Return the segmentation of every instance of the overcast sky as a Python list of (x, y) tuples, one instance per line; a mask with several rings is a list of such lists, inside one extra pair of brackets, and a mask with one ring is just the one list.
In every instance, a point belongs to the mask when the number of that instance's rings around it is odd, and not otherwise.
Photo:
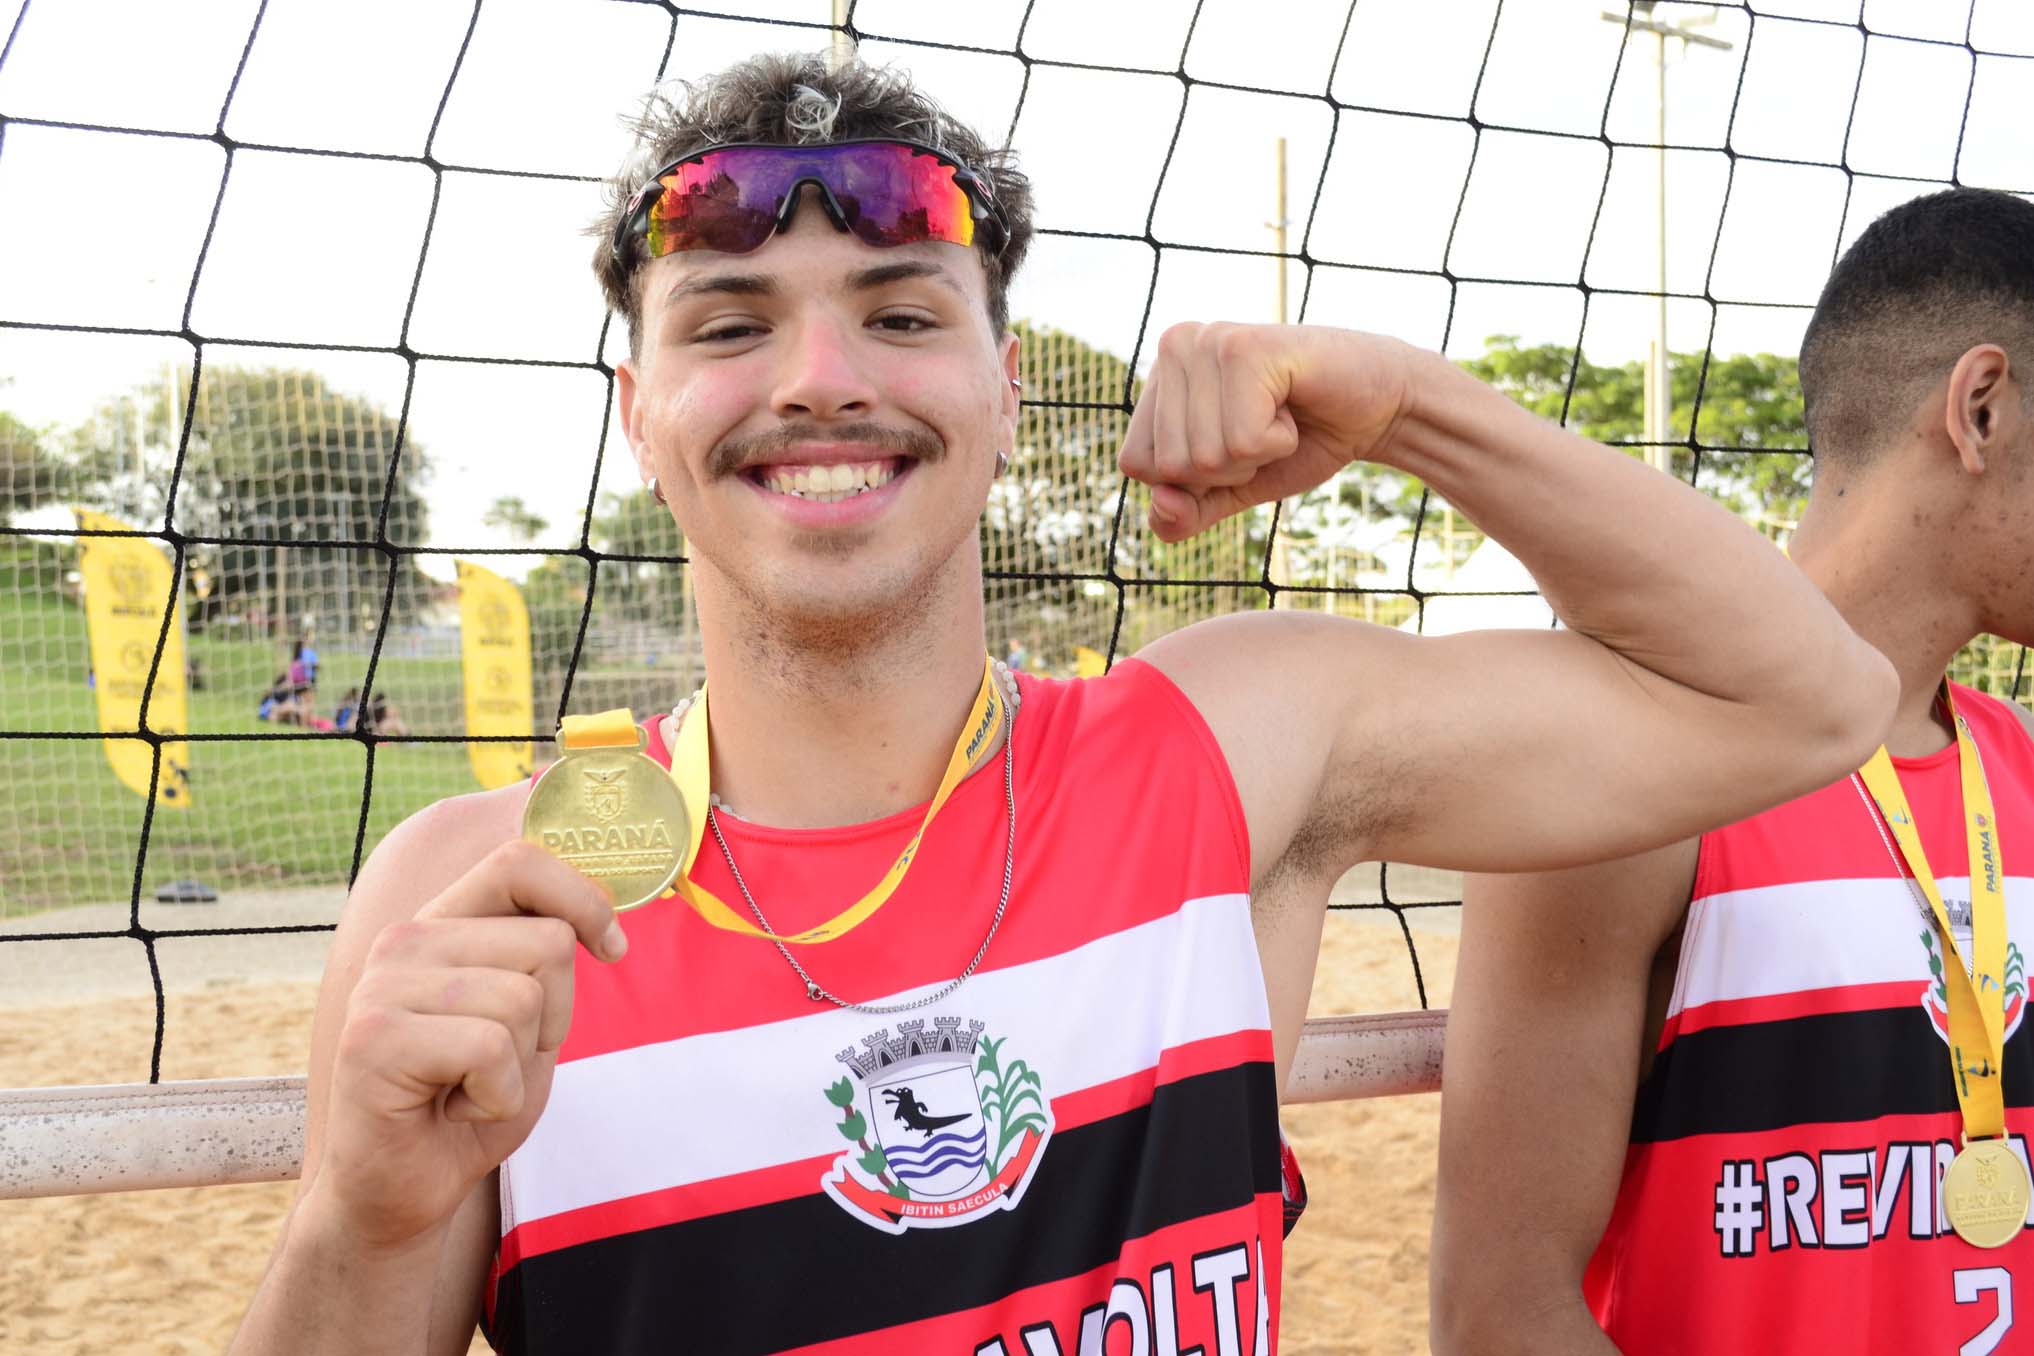
[[(1167, 245), (1043, 236), (1014, 288), (1013, 311), (1121, 353), (1176, 319), (1272, 319), (1276, 266), (1219, 250), (1271, 248), (1276, 138), (1287, 137), (1291, 242), (1322, 264), (1290, 268), (1291, 296), (1307, 320), (1382, 330), (1461, 356), (1498, 331), (1572, 344), (1600, 363), (1642, 355), (1654, 314), (1646, 299), (1595, 295), (1584, 330), (1581, 288), (1654, 286), (1653, 152), (1604, 146), (1653, 138), (1653, 40), (1624, 36), (1585, 0), (1356, 0), (1257, 0), (1205, 0), (1188, 42), (1194, 0), (1037, 0), (1016, 58), (1024, 0), (859, 0), (854, 21), (865, 32), (1006, 50), (992, 56), (868, 40), (863, 56), (904, 66), (965, 121), (1013, 141), (1036, 184), (1041, 227), (1152, 235)], [(1669, 279), (1672, 345), (1790, 352), (1832, 258), (1879, 210), (1936, 185), (1882, 176), (2034, 189), (2034, 7), (2017, 0), (1764, 0), (1753, 14), (1724, 7), (1703, 30), (1733, 47), (1670, 53), (1669, 154)], [(215, 338), (394, 348), (420, 255), (424, 266), (407, 340), (418, 352), (588, 362), (603, 321), (582, 227), (599, 209), (591, 184), (447, 171), (427, 251), (432, 172), (421, 163), (241, 150), (191, 306), (210, 363), (300, 364), (394, 410), (405, 370), (395, 353), (275, 352)], [(13, 123), (0, 146), (0, 320), (177, 330), (226, 157), (214, 141), (59, 129)], [(487, 0), (430, 151), (439, 162), (563, 175), (607, 174), (628, 150), (619, 118), (657, 78), (671, 27), (662, 9), (610, 0)], [(239, 142), (420, 157), (472, 10), (470, 0), (271, 0), (223, 126)], [(0, 115), (204, 134), (213, 131), (257, 8), (253, 0), (32, 0), (0, 75)], [(412, 431), (433, 458), (432, 545), (507, 545), (479, 516), (498, 494), (519, 494), (553, 518), (543, 546), (574, 543), (607, 393), (595, 372), (432, 360), (419, 363)], [(0, 328), (0, 406), (34, 423), (66, 423), (190, 353), (183, 340)], [(823, 32), (687, 15), (678, 21), (666, 76), (695, 75), (757, 50), (823, 46)], [(826, 21), (828, 0), (715, 0), (715, 8), (764, 20)], [(1249, 94), (1051, 62), (1143, 67), (1293, 93)], [(601, 484), (633, 488), (635, 468), (614, 438)], [(1686, 23), (1711, 7), (1662, 3), (1660, 17)]]

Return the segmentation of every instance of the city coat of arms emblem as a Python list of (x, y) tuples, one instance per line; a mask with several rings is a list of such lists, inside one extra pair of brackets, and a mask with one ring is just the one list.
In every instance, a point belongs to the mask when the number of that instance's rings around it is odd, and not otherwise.
[(1050, 1138), (1054, 1119), (1039, 1076), (1024, 1060), (1006, 1057), (1002, 1040), (983, 1036), (983, 1022), (939, 1017), (900, 1022), (894, 1037), (887, 1028), (862, 1039), (863, 1050), (845, 1049), (837, 1057), (850, 1071), (823, 1091), (840, 1116), (835, 1128), (851, 1144), (822, 1179), (823, 1190), (852, 1215), (885, 1232), (899, 1234), (912, 1227), (954, 1227), (992, 1210), (1016, 1208)]

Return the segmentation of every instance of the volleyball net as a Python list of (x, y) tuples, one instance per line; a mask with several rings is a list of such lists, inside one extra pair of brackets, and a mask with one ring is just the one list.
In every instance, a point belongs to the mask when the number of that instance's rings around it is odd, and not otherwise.
[[(1529, 575), (1423, 485), (1374, 466), (1176, 545), (1156, 541), (1113, 456), (1159, 333), (1176, 319), (1283, 319), (1381, 330), (1447, 353), (1532, 408), (1661, 465), (1784, 540), (1805, 496), (1805, 443), (1791, 357), (1822, 278), (1841, 248), (1884, 208), (1950, 183), (2025, 190), (2034, 23), (2011, 4), (1631, 4), (1605, 16), (1532, 0), (1437, 8), (1404, 0), (1324, 0), (1277, 9), (1208, 0), (1103, 7), (1039, 0), (947, 6), (813, 0), (416, 7), (218, 6), (197, 17), (143, 8), (116, 34), (65, 6), (34, 0), (15, 13), (0, 58), (0, 841), (0, 986), (89, 966), (155, 995), (154, 1048), (135, 1052), (133, 1079), (162, 1080), (167, 992), (199, 949), (330, 932), (344, 887), (385, 831), (432, 800), (528, 774), (564, 712), (666, 706), (703, 676), (682, 540), (641, 487), (610, 413), (623, 339), (599, 305), (582, 233), (622, 152), (619, 93), (705, 73), (755, 51), (830, 47), (906, 67), (960, 118), (1017, 148), (1039, 191), (1039, 236), (1013, 294), (1026, 387), (1010, 474), (994, 485), (982, 526), (991, 649), (1040, 674), (1096, 673), (1161, 634), (1220, 612), (1294, 606), (1425, 632), (1552, 623)], [(1453, 879), (1370, 863), (1337, 888), (1333, 927), (1381, 920), (1399, 933), (1414, 1002), (1435, 1006), (1422, 949), (1452, 927)], [(1355, 1094), (1431, 1084), (1439, 1029), (1429, 1017), (1315, 1032), (1395, 1055), (1390, 1075), (1334, 1085)], [(2001, 695), (2026, 695), (2025, 653), (1987, 642), (1958, 659), (1958, 677)]]

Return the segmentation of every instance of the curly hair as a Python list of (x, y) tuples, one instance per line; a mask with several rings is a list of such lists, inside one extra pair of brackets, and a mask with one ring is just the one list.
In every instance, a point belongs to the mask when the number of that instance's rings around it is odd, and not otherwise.
[(608, 187), (606, 210), (590, 231), (599, 240), (593, 264), (609, 306), (627, 320), (631, 353), (637, 352), (643, 324), (639, 275), (645, 262), (637, 253), (618, 260), (608, 245), (633, 193), (658, 167), (714, 145), (728, 143), (810, 144), (861, 138), (896, 138), (932, 147), (972, 168), (1008, 222), (1009, 238), (999, 255), (984, 241), (976, 245), (986, 272), (989, 317), (998, 335), (1008, 330), (1008, 284), (1026, 253), (1033, 232), (1031, 187), (1009, 151), (991, 146), (914, 87), (906, 73), (853, 60), (832, 69), (823, 53), (757, 55), (701, 80), (681, 82), (682, 100), (652, 93), (633, 122), (636, 149)]

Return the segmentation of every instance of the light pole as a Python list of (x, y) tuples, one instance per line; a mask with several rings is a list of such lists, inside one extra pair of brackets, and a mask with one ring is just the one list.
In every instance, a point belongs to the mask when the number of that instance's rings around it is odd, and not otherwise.
[(837, 70), (855, 56), (855, 43), (846, 30), (851, 0), (831, 0), (831, 21), (832, 29), (829, 56), (829, 68)]
[(1648, 464), (1665, 471), (1669, 465), (1667, 445), (1671, 437), (1671, 394), (1667, 330), (1666, 83), (1666, 55), (1668, 38), (1679, 38), (1686, 45), (1699, 45), (1729, 51), (1734, 44), (1693, 30), (1697, 26), (1715, 22), (1715, 9), (1678, 26), (1655, 19), (1656, 0), (1634, 0), (1630, 14), (1601, 11), (1601, 19), (1624, 26), (1628, 33), (1645, 32), (1654, 35), (1656, 150), (1657, 307), (1654, 336), (1649, 346), (1644, 395), (1644, 456)]
[[(1276, 261), (1275, 321), (1283, 326), (1288, 320), (1288, 290), (1286, 253), (1288, 238), (1287, 161), (1287, 138), (1280, 136), (1275, 141), (1275, 218), (1268, 224), (1273, 233)], [(1278, 529), (1274, 535), (1267, 572), (1275, 585), (1287, 585), (1291, 577), (1289, 518), (1299, 500), (1297, 495), (1280, 504)], [(1291, 607), (1290, 595), (1273, 594), (1272, 607)]]

